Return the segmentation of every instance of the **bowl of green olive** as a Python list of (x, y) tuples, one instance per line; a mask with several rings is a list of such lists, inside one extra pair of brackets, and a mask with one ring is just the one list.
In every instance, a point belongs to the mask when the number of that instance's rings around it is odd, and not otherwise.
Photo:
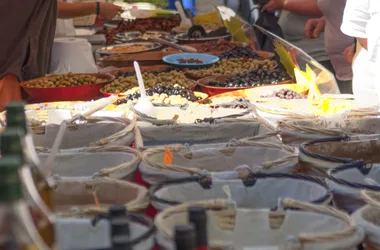
[(46, 102), (69, 101), (90, 101), (101, 97), (100, 89), (106, 84), (114, 80), (114, 76), (107, 74), (79, 74), (67, 73), (69, 74), (52, 75), (45, 77), (38, 78), (23, 82), (20, 85), (29, 96), (31, 102)]

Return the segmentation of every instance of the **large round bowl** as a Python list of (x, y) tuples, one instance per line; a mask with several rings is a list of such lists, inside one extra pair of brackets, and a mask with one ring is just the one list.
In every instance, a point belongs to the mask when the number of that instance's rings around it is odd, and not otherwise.
[(21, 86), (30, 97), (30, 101), (35, 102), (46, 102), (69, 101), (90, 101), (94, 99), (101, 97), (100, 90), (105, 84), (111, 82), (114, 78), (114, 76), (107, 74), (73, 74), (76, 75), (89, 75), (97, 77), (99, 79), (103, 79), (105, 80), (98, 83), (80, 86), (68, 87), (46, 88), (32, 88), (26, 86), (28, 83), (46, 78), (47, 77), (43, 77), (20, 83)]
[(209, 86), (208, 82), (215, 81), (222, 82), (226, 80), (229, 76), (209, 76), (211, 77), (206, 77), (201, 79), (197, 82), (203, 92), (210, 96), (210, 97), (228, 92), (253, 88), (264, 86), (271, 86), (275, 85), (291, 83), (292, 82), (291, 80), (279, 82), (275, 84), (261, 84), (261, 86), (238, 87), (225, 87)]

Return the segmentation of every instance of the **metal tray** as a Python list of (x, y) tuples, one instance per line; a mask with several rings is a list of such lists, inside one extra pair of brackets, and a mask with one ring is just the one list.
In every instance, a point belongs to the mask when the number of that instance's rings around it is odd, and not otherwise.
[[(111, 55), (120, 54), (133, 54), (150, 51), (157, 50), (163, 47), (163, 45), (159, 43), (149, 42), (136, 42), (132, 43), (127, 43), (109, 46), (101, 48), (95, 51), (101, 56)], [(113, 52), (108, 50), (110, 50), (117, 47), (131, 47), (134, 46), (144, 46), (145, 48), (146, 49), (136, 51), (126, 52)]]

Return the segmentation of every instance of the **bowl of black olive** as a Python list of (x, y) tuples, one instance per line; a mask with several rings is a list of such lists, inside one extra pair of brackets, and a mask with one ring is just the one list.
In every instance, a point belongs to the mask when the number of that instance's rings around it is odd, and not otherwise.
[(257, 87), (265, 86), (270, 85), (291, 83), (292, 81), (285, 71), (279, 68), (274, 69), (252, 69), (251, 71), (239, 73), (235, 75), (229, 76), (212, 76), (203, 78), (198, 80), (198, 84), (203, 92), (211, 96), (212, 96), (232, 91)]

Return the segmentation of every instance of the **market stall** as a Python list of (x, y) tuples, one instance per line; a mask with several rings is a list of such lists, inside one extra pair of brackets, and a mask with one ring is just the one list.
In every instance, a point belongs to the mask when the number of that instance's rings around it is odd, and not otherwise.
[[(122, 19), (104, 24), (102, 31), (106, 38), (105, 44), (90, 47), (91, 60), (86, 62), (88, 46), (81, 50), (79, 41), (63, 42), (61, 54), (63, 58), (57, 62), (60, 74), (54, 74), (20, 83), (28, 97), (26, 105), (12, 103), (0, 117), (1, 141), (0, 176), (19, 175), (4, 167), (20, 165), (20, 182), (24, 183), (25, 202), (36, 205), (36, 215), (23, 211), (26, 215), (18, 219), (39, 249), (53, 249), (56, 245), (58, 250), (89, 249), (202, 249), (212, 248), (259, 249), (356, 249), (363, 241), (370, 246), (378, 244), (375, 236), (380, 235), (378, 219), (370, 217), (378, 214), (379, 179), (377, 173), (378, 127), (378, 111), (372, 107), (358, 106), (352, 95), (340, 95), (334, 75), (300, 49), (258, 26), (250, 25), (229, 8), (220, 5), (214, 12), (191, 17), (178, 7), (178, 13), (159, 9), (130, 8)], [(260, 50), (255, 40), (254, 29), (264, 33), (275, 49), (271, 52)], [(27, 219), (44, 218), (48, 228)], [(76, 52), (63, 53), (70, 48), (81, 51), (74, 64)], [(84, 72), (76, 71), (73, 65), (80, 65)], [(134, 20), (128, 15), (139, 15)], [(352, 217), (348, 214), (357, 211)]]

